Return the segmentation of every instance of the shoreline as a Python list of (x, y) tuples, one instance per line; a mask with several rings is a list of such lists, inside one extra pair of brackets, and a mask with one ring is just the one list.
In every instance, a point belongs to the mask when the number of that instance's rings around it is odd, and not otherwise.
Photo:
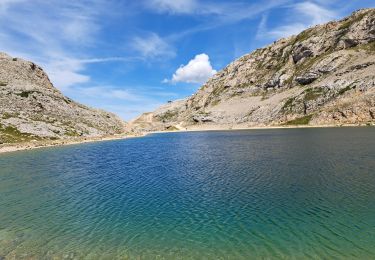
[(375, 125), (357, 124), (340, 124), (335, 125), (297, 125), (275, 126), (262, 126), (246, 127), (242, 127), (230, 126), (226, 125), (222, 126), (218, 125), (210, 127), (208, 126), (203, 126), (203, 125), (191, 128), (175, 130), (157, 131), (151, 131), (144, 134), (144, 135), (153, 134), (167, 133), (190, 132), (198, 132), (221, 131), (230, 131), (253, 130), (261, 130), (284, 129), (297, 129), (320, 128), (329, 128), (360, 127), (374, 127)]
[(0, 144), (0, 155), (6, 153), (29, 150), (39, 149), (44, 148), (64, 146), (81, 144), (88, 143), (107, 141), (116, 140), (128, 139), (133, 138), (142, 137), (145, 135), (132, 135), (118, 134), (120, 135), (107, 136), (87, 138), (77, 139), (72, 139), (52, 140), (38, 141), (32, 142), (20, 143)]
[(88, 143), (107, 141), (128, 139), (133, 138), (138, 138), (153, 134), (169, 133), (190, 132), (199, 132), (222, 131), (230, 131), (253, 130), (261, 130), (284, 129), (296, 129), (319, 128), (330, 128), (353, 127), (370, 127), (374, 125), (348, 124), (343, 125), (307, 125), (275, 126), (265, 126), (243, 127), (230, 126), (226, 125), (222, 126), (217, 125), (215, 126), (203, 126), (203, 125), (195, 127), (177, 130), (167, 131), (155, 131), (145, 132), (138, 135), (129, 135), (121, 134), (110, 136), (88, 138), (76, 139), (51, 140), (30, 142), (24, 143), (0, 144), (0, 155), (6, 153), (21, 151), (30, 150), (53, 147), (64, 146)]

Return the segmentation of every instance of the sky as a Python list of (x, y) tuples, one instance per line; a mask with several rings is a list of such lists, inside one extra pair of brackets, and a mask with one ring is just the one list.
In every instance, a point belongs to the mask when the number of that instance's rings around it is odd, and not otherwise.
[(127, 121), (145, 112), (151, 111), (168, 101), (184, 98), (194, 93), (210, 77), (236, 59), (256, 49), (271, 43), (277, 39), (295, 34), (313, 25), (345, 17), (360, 8), (375, 7), (374, 0), (312, 0), (308, 1), (284, 0), (137, 0), (0, 0), (0, 50), (13, 56), (30, 60), (42, 66), (48, 74), (53, 84), (65, 95), (81, 103), (114, 112)]

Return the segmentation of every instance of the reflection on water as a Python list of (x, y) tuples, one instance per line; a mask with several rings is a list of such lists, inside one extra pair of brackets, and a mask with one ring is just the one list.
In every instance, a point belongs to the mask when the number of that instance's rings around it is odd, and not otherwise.
[(0, 156), (0, 259), (192, 259), (307, 258), (369, 258), (375, 254), (375, 128), (336, 128), (332, 129), (295, 129), (159, 134), (143, 138), (87, 144), (13, 153)]

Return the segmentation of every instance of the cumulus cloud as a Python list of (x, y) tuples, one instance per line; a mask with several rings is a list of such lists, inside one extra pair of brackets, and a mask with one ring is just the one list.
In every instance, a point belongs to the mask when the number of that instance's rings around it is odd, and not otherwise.
[(139, 53), (142, 57), (147, 58), (171, 58), (176, 56), (176, 54), (174, 48), (158, 35), (155, 33), (149, 33), (149, 34), (143, 37), (136, 37), (132, 40), (131, 45), (132, 48)]
[(208, 55), (203, 53), (195, 56), (195, 58), (190, 61), (187, 65), (182, 65), (175, 72), (170, 80), (166, 79), (162, 82), (169, 83), (176, 83), (180, 82), (191, 83), (200, 83), (200, 84), (204, 83), (218, 71), (213, 69), (209, 59)]

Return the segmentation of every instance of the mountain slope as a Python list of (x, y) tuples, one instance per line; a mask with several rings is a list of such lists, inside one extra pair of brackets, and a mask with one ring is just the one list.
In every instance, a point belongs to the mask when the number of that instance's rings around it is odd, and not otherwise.
[(192, 97), (168, 104), (151, 113), (142, 115), (131, 122), (134, 131), (141, 131), (189, 128), (243, 127), (291, 125), (374, 124), (375, 117), (375, 9), (363, 9), (340, 21), (334, 21), (308, 29), (298, 35), (280, 40), (264, 48), (255, 51), (238, 59), (219, 72), (205, 84)]
[(38, 66), (31, 62), (16, 58), (13, 58), (4, 53), (0, 53), (0, 143), (5, 143), (24, 142), (34, 140), (43, 140), (66, 139), (78, 137), (97, 137), (107, 135), (119, 134), (124, 132), (125, 124), (122, 120), (113, 114), (101, 110), (93, 109), (77, 103), (66, 97), (53, 86), (45, 72)]

